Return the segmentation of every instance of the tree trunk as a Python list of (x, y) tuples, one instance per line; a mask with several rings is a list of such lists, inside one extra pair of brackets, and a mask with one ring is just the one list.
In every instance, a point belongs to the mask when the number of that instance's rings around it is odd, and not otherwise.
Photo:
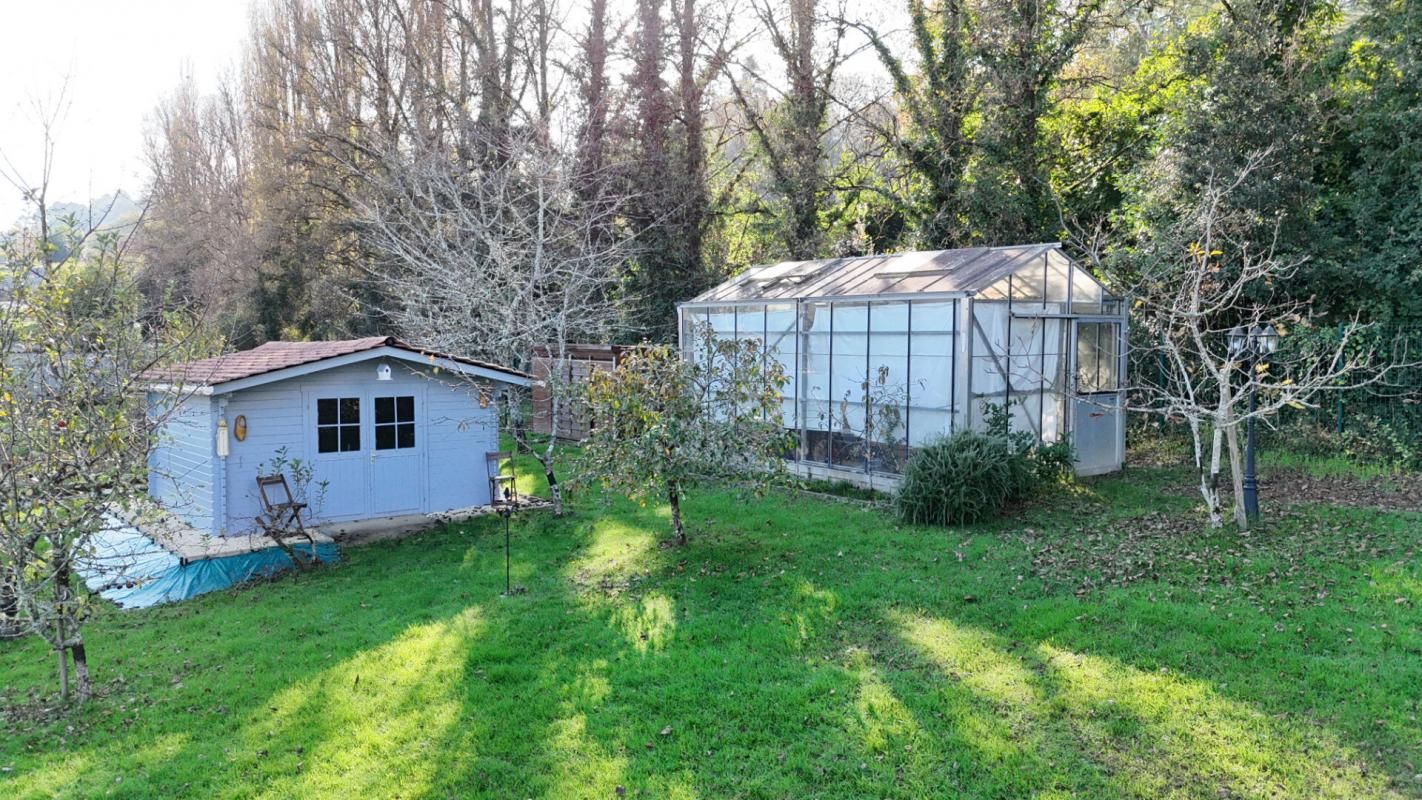
[(563, 517), (563, 500), (560, 485), (555, 475), (552, 464), (551, 456), (547, 457), (540, 456), (539, 460), (543, 466), (553, 508), (554, 517)]
[[(56, 650), (58, 661), (57, 666), (60, 695), (60, 700), (61, 704), (67, 704), (69, 697), (68, 653), (65, 647), (61, 645)], [(62, 624), (59, 629), (61, 637), (63, 633)]]
[(1220, 420), (1216, 418), (1213, 424), (1209, 486), (1207, 492), (1207, 503), (1210, 522), (1212, 528), (1219, 528), (1223, 526), (1223, 521), (1219, 496), (1219, 489), (1222, 453), (1223, 439), (1223, 430)]
[(91, 685), (84, 644), (81, 637), (76, 637), (71, 643), (69, 649), (73, 659), (76, 691), (77, 700), (81, 703), (86, 702), (92, 695)]
[(683, 524), (680, 506), (680, 492), (674, 483), (668, 487), (668, 499), (670, 504), (674, 536), (674, 543), (679, 546), (686, 544), (687, 539)]
[(58, 674), (61, 704), (67, 704), (69, 699), (69, 687), (67, 633), (65, 622), (67, 611), (67, 581), (66, 577), (67, 569), (61, 562), (57, 570), (54, 590), (56, 611), (54, 620), (55, 630), (55, 648), (58, 659)]
[(1232, 506), (1234, 521), (1241, 530), (1249, 530), (1250, 522), (1246, 513), (1243, 501), (1243, 474), (1237, 424), (1231, 424), (1227, 430), (1226, 435), (1228, 444), (1233, 494), (1233, 502)]
[(1189, 422), (1195, 461), (1201, 494), (1213, 522), (1217, 514), (1218, 502), (1217, 483), (1205, 466), (1203, 439), (1198, 419), (1190, 418)]
[(13, 584), (8, 576), (0, 580), (0, 639), (12, 638), (20, 635), (20, 629), (18, 601)]

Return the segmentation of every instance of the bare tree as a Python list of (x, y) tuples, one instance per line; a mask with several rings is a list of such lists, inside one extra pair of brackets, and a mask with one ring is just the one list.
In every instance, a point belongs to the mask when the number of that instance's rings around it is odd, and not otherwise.
[[(498, 164), (469, 166), (440, 151), (392, 154), (383, 164), (380, 200), (358, 205), (358, 228), (377, 256), (371, 272), (390, 297), (401, 299), (383, 311), (404, 335), (448, 352), (525, 367), (531, 363), (535, 349), (546, 345), (558, 375), (571, 341), (608, 341), (618, 318), (613, 299), (617, 278), (631, 246), (625, 238), (609, 237), (613, 221), (604, 217), (619, 203), (580, 203), (577, 189), (587, 184), (577, 173), (577, 157), (540, 144), (536, 135), (505, 141), (506, 158)], [(550, 381), (550, 438), (544, 447), (533, 449), (517, 421), (519, 402), (509, 404), (516, 418), (510, 429), (543, 466), (557, 512), (561, 513), (561, 497), (553, 462), (561, 412), (568, 400), (567, 388), (554, 377)]]
[(1379, 365), (1372, 347), (1357, 341), (1362, 325), (1356, 318), (1344, 325), (1335, 341), (1299, 336), (1297, 343), (1257, 359), (1247, 359), (1230, 345), (1230, 334), (1270, 326), (1281, 332), (1301, 334), (1313, 326), (1316, 318), (1308, 302), (1291, 299), (1282, 290), (1296, 274), (1303, 261), (1278, 254), (1275, 241), (1255, 242), (1249, 233), (1260, 229), (1257, 215), (1230, 207), (1230, 195), (1270, 162), (1271, 152), (1252, 154), (1244, 167), (1227, 180), (1211, 179), (1192, 208), (1184, 209), (1166, 236), (1147, 242), (1132, 255), (1139, 271), (1132, 290), (1136, 305), (1132, 318), (1140, 334), (1132, 356), (1136, 363), (1153, 367), (1139, 370), (1131, 392), (1130, 409), (1157, 414), (1184, 424), (1190, 431), (1200, 490), (1213, 526), (1223, 524), (1220, 495), (1222, 462), (1227, 454), (1233, 490), (1233, 518), (1243, 528), (1250, 524), (1244, 510), (1240, 430), (1251, 421), (1264, 424), (1284, 408), (1315, 405), (1320, 394), (1380, 382), (1397, 363)]
[(151, 116), (145, 142), (146, 159), (150, 172), (145, 223), (135, 241), (136, 254), (143, 259), (141, 284), (151, 304), (197, 304), (224, 318), (236, 322), (250, 308), (258, 271), (251, 239), (251, 203), (246, 180), (245, 137), (247, 132), (236, 88), (228, 81), (213, 95), (202, 97), (189, 74)]

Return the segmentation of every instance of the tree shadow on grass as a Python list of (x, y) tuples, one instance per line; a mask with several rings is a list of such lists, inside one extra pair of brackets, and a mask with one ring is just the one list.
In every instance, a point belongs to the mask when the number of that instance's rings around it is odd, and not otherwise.
[[(463, 705), (465, 662), (483, 627), (483, 605), (468, 603), (468, 596), (493, 597), (494, 570), (472, 581), (460, 573), (468, 539), (454, 531), (363, 548), (352, 555), (352, 563), (304, 576), (210, 596), (186, 604), (127, 615), (95, 639), (101, 653), (126, 653), (99, 666), (111, 681), (104, 696), (72, 717), (71, 735), (47, 737), (55, 757), (17, 767), (6, 791), (21, 797), (78, 796), (283, 796), (400, 793), (399, 787), (430, 781), (428, 753), (442, 749)], [(163, 631), (181, 627), (183, 636), (168, 641)], [(409, 580), (413, 572), (428, 580)]]
[[(688, 548), (659, 550), (665, 519), (627, 504), (562, 522), (530, 517), (515, 530), (515, 577), (530, 593), (502, 599), (502, 526), (496, 519), (370, 550), (348, 568), (192, 607), (220, 640), (161, 654), (161, 633), (144, 639), (166, 666), (193, 659), (189, 690), (144, 705), (144, 721), (108, 742), (56, 752), (11, 781), (18, 796), (83, 795), (262, 797), (297, 796), (548, 797), (650, 797), (1197, 796), (1289, 794), (1387, 796), (1386, 776), (1361, 771), (1358, 752), (1327, 728), (1278, 710), (1268, 686), (1235, 684), (1250, 669), (1187, 659), (1179, 649), (1151, 649), (1177, 634), (1195, 647), (1246, 645), (1263, 624), (1241, 624), (1234, 640), (1199, 608), (1147, 604), (1134, 587), (1083, 601), (1014, 582), (1012, 568), (1023, 557), (991, 531), (950, 532), (925, 543), (873, 516), (774, 497), (765, 504), (736, 504), (726, 493), (703, 496), (688, 507), (699, 523)], [(251, 682), (228, 694), (245, 704), (219, 715), (192, 702), (225, 670)], [(246, 602), (263, 608), (234, 622), (223, 614)], [(983, 576), (1009, 585), (985, 592), (973, 581)], [(1210, 684), (1201, 675), (1228, 677), (1229, 687)], [(330, 626), (361, 626), (337, 638)], [(983, 599), (965, 602), (965, 583)]]
[[(1215, 692), (1303, 727), (1326, 726), (1347, 739), (1372, 769), (1385, 769), (1401, 791), (1416, 792), (1416, 767), (1422, 754), (1422, 729), (1415, 723), (1422, 698), (1422, 619), (1406, 588), (1416, 580), (1416, 514), (1381, 514), (1317, 508), (1309, 513), (1278, 514), (1257, 531), (1204, 530), (1189, 519), (1164, 522), (1158, 513), (1085, 529), (1096, 544), (1060, 531), (1051, 534), (1055, 570), (1069, 557), (1081, 565), (1061, 571), (1094, 571), (1089, 582), (1101, 588), (1074, 591), (1070, 573), (1023, 594), (1033, 612), (991, 619), (994, 629), (1012, 637), (1051, 641), (1070, 649), (1109, 657), (1148, 671), (1164, 668), (1207, 682)], [(1031, 541), (1033, 569), (1044, 551), (1040, 534)]]
[[(1074, 652), (1045, 639), (1023, 646), (976, 627), (928, 617), (918, 622), (893, 609), (893, 590), (847, 602), (809, 580), (737, 562), (709, 578), (679, 562), (713, 561), (727, 547), (742, 557), (765, 542), (724, 542), (703, 534), (701, 543), (638, 566), (664, 569), (669, 579), (576, 599), (585, 626), (604, 628), (593, 644), (601, 654), (544, 663), (543, 674), (559, 688), (562, 705), (544, 735), (552, 756), (542, 769), (562, 779), (544, 784), (544, 796), (602, 796), (622, 784), (648, 795), (857, 796), (868, 794), (910, 797), (956, 792), (964, 796), (1005, 797), (1067, 793), (1089, 796), (1236, 795), (1388, 796), (1387, 776), (1367, 773), (1357, 752), (1326, 729), (1283, 721), (1188, 676), (1144, 670), (1113, 658)], [(886, 608), (888, 626), (856, 624)], [(655, 638), (631, 635), (650, 624), (660, 631)], [(929, 645), (944, 638), (952, 642), (944, 652)], [(765, 546), (769, 564), (783, 554)]]
[[(905, 683), (902, 702), (913, 710), (945, 709), (960, 722), (954, 727), (974, 733), (967, 741), (982, 754), (979, 763), (1001, 763), (1020, 785), (1009, 787), (1014, 792), (1064, 791), (1081, 796), (1193, 796), (1402, 797), (1388, 786), (1386, 775), (1367, 772), (1358, 753), (1327, 728), (1295, 724), (1218, 693), (1207, 683), (1167, 671), (1147, 672), (1108, 657), (1073, 652), (1047, 642), (1021, 643), (940, 617), (895, 612), (888, 618), (908, 646), (941, 677), (924, 685), (920, 674)], [(980, 786), (992, 781), (992, 775), (975, 778)]]

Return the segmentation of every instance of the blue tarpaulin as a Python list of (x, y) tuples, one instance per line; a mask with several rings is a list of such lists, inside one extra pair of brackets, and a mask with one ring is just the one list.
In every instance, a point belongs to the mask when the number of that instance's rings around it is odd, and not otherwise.
[[(241, 554), (184, 561), (133, 527), (115, 518), (109, 518), (104, 529), (94, 535), (92, 552), (79, 562), (78, 570), (90, 590), (122, 607), (139, 608), (183, 600), (204, 593), (224, 589), (257, 577), (266, 577), (293, 567), (291, 560), (280, 548), (272, 547)], [(312, 550), (319, 561), (336, 561), (340, 555), (333, 541), (313, 545), (302, 543), (292, 547), (298, 550)]]

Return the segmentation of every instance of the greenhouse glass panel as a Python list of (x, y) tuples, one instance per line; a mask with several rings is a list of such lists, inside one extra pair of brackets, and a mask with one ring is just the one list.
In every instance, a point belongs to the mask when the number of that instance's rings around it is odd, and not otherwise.
[(706, 309), (706, 319), (718, 337), (733, 338), (736, 332), (736, 308), (732, 306), (714, 306)]
[(967, 411), (972, 427), (981, 430), (986, 422), (985, 405), (1002, 405), (1010, 401), (1005, 372), (1009, 369), (1010, 337), (1010, 308), (1006, 302), (974, 302), (973, 307), (972, 357), (969, 367), (971, 394)]
[(834, 303), (833, 309), (830, 395), (832, 406), (831, 445), (830, 460), (833, 465), (863, 467), (866, 455), (863, 439), (866, 422), (865, 398), (868, 363), (868, 306), (863, 303)]
[(735, 323), (736, 339), (741, 340), (754, 340), (757, 344), (757, 348), (763, 352), (766, 319), (765, 318), (765, 305), (744, 305), (735, 308)]
[(871, 303), (869, 315), (869, 379), (867, 429), (870, 442), (869, 467), (876, 471), (897, 473), (901, 471), (907, 456), (906, 437), (907, 403), (910, 377), (908, 368), (909, 336), (909, 304), (905, 302)]
[(1119, 324), (1112, 322), (1083, 322), (1078, 325), (1077, 356), (1077, 394), (1113, 392), (1119, 390)]
[(952, 418), (956, 336), (954, 332), (956, 301), (914, 302), (912, 313), (912, 330), (910, 343), (907, 436), (909, 446), (919, 447), (949, 433), (952, 427)]
[(797, 357), (795, 329), (796, 325), (796, 306), (792, 304), (766, 305), (765, 312), (767, 337), (766, 350), (768, 357), (779, 363), (787, 381), (782, 388), (782, 414), (786, 428), (796, 427)]
[(1069, 299), (1072, 265), (1063, 258), (1049, 257), (1047, 261), (1046, 284), (1046, 298), (1048, 305), (1061, 304), (1057, 311), (1065, 311), (1064, 305)]
[(1103, 294), (1101, 286), (1084, 269), (1074, 265), (1072, 269), (1072, 302), (1071, 313), (1081, 315), (1089, 315), (1106, 313), (1103, 307)]
[(1009, 281), (1010, 295), (1014, 305), (1035, 307), (1039, 308), (1043, 305), (1044, 297), (1043, 291), (1046, 278), (1046, 262), (1044, 258), (1037, 258), (1011, 276)]
[(974, 302), (973, 307), (973, 330), (974, 336), (973, 349), (974, 355), (985, 355), (989, 352), (998, 353), (1006, 352), (1009, 344), (1008, 334), (1010, 314), (1008, 304), (1004, 302)]
[(1043, 355), (1039, 353), (1013, 354), (1010, 361), (1012, 425), (1010, 431), (1029, 431), (1039, 436), (1042, 412), (1042, 388), (1045, 383), (1042, 373), (1043, 365)]
[(1009, 324), (1012, 332), (1010, 353), (1004, 354), (1004, 360), (1008, 367), (1011, 391), (1011, 431), (1030, 431), (1039, 436), (1042, 413), (1042, 391), (1046, 382), (1044, 349), (1045, 321), (1040, 317), (1012, 318)]
[(1045, 339), (1043, 357), (1044, 397), (1041, 411), (1042, 437), (1044, 441), (1057, 441), (1065, 432), (1064, 412), (1065, 374), (1067, 362), (1066, 339), (1069, 323), (1061, 319), (1043, 319)]
[(799, 420), (804, 431), (803, 456), (807, 460), (829, 463), (830, 399), (830, 326), (831, 322), (830, 303), (806, 303), (802, 305), (800, 345), (801, 372), (799, 393), (800, 411)]
[(1005, 301), (1009, 295), (1011, 281), (1009, 277), (1003, 279), (992, 285), (980, 291), (975, 295), (976, 299), (984, 301)]
[(705, 325), (707, 321), (706, 309), (694, 308), (682, 308), (681, 313), (681, 328), (680, 341), (683, 357), (691, 358), (699, 362), (703, 354), (696, 349), (697, 332), (699, 327)]

